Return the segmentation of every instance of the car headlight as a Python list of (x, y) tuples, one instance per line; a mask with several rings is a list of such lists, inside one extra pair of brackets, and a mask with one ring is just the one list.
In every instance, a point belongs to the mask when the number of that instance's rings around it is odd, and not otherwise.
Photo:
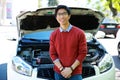
[(98, 65), (100, 72), (101, 73), (102, 73), (108, 70), (112, 67), (113, 63), (112, 57), (108, 54), (105, 54), (104, 58), (102, 60)]
[(31, 76), (32, 74), (32, 67), (20, 58), (21, 57), (16, 56), (14, 57), (13, 57), (12, 61), (13, 69), (17, 72), (24, 75)]
[(91, 41), (89, 40), (93, 39), (93, 34), (89, 33), (86, 32), (85, 34), (87, 41)]

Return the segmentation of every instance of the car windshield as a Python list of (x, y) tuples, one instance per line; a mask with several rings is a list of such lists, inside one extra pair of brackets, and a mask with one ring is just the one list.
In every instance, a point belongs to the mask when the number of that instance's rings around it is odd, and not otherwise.
[(102, 23), (116, 23), (117, 25), (117, 21), (113, 20), (115, 19), (105, 18)]

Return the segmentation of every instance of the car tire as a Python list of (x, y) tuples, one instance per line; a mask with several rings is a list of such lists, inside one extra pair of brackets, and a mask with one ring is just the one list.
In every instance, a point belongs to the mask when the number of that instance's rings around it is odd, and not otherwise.
[(120, 59), (120, 43), (119, 41), (117, 49), (118, 51), (118, 56)]
[(3, 63), (5, 64), (0, 64), (0, 80), (7, 80), (7, 63)]

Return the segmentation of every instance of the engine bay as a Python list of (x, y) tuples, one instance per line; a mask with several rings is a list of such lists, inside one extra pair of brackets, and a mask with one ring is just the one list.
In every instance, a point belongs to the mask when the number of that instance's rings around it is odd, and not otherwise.
[[(27, 63), (33, 67), (34, 68), (36, 68), (37, 66), (38, 70), (38, 77), (42, 78), (40, 77), (52, 78), (51, 77), (52, 73), (53, 75), (53, 65), (55, 64), (53, 64), (51, 59), (49, 55), (49, 45), (48, 41), (47, 43), (32, 43), (31, 45), (31, 42), (27, 42), (20, 40), (18, 47), (17, 53), (17, 57), (18, 56), (22, 59)], [(105, 54), (107, 52), (104, 49), (97, 40), (93, 38), (91, 41), (87, 42), (88, 50), (87, 56), (86, 57), (83, 63), (83, 78), (95, 75), (95, 71), (94, 70), (93, 65), (98, 65), (98, 64)], [(51, 74), (47, 74), (47, 76), (46, 75), (46, 68), (48, 72), (49, 70)], [(43, 73), (45, 75), (42, 75)], [(89, 69), (89, 73), (88, 71)], [(41, 73), (42, 70), (42, 74)], [(48, 76), (49, 75), (50, 75), (49, 77)], [(53, 76), (52, 77), (53, 79)]]
[[(49, 56), (49, 43), (38, 44), (36, 43), (32, 43), (32, 45), (27, 42), (27, 43), (20, 41), (20, 43), (18, 47), (17, 55), (19, 56), (29, 64), (34, 67), (39, 66), (41, 64), (52, 64), (52, 62)], [(86, 57), (84, 61), (84, 63), (91, 63), (95, 62), (94, 63), (98, 61), (103, 55), (104, 57), (105, 50), (103, 50), (103, 49), (99, 43), (94, 39), (92, 40), (88, 42), (87, 41), (88, 48), (88, 52)], [(36, 44), (38, 45), (35, 45)]]

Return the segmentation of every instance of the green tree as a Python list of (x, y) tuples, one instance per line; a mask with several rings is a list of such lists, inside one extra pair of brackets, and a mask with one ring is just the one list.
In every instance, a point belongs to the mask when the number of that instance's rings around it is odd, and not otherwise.
[(107, 10), (107, 5), (108, 7), (111, 11), (113, 15), (113, 17), (117, 15), (120, 10), (120, 0), (106, 0), (105, 6)]
[[(103, 12), (104, 11), (110, 10), (112, 13), (113, 18), (114, 17), (117, 16), (118, 12), (120, 12), (120, 0), (97, 0), (94, 5), (96, 6), (96, 9), (100, 10), (101, 8)], [(90, 2), (94, 0), (88, 0), (88, 3), (92, 3)], [(102, 5), (103, 6), (100, 5), (101, 3)]]
[[(120, 14), (120, 0), (96, 0), (96, 2), (91, 5), (95, 5), (93, 7), (98, 10), (102, 11), (105, 15), (106, 17), (110, 17), (118, 21), (119, 23), (120, 21), (120, 17), (117, 15)], [(90, 3), (94, 0), (88, 0), (88, 4), (92, 4)]]

